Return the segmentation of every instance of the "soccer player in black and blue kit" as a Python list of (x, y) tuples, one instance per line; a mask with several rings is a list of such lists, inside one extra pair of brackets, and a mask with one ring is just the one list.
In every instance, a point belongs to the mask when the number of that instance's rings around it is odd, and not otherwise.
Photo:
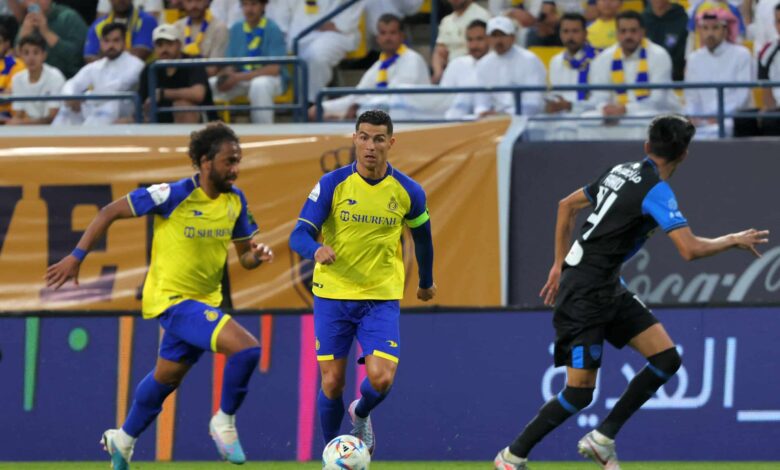
[[(567, 367), (567, 382), (563, 390), (543, 406), (514, 442), (499, 452), (494, 461), (496, 470), (526, 470), (530, 450), (551, 431), (591, 403), (602, 356), (604, 339), (619, 349), (628, 345), (648, 359), (648, 364), (634, 377), (613, 409), (601, 424), (578, 442), (578, 451), (605, 469), (619, 470), (614, 438), (623, 425), (680, 367), (681, 359), (672, 341), (662, 325), (639, 299), (625, 288), (620, 278), (621, 265), (638, 250), (658, 226), (667, 233), (684, 259), (691, 260), (716, 254), (731, 248), (742, 248), (760, 257), (755, 245), (768, 242), (768, 232), (751, 229), (714, 238), (705, 238), (694, 235), (679, 208), (674, 194), (667, 181), (688, 155), (688, 146), (696, 130), (688, 119), (677, 115), (663, 115), (654, 119), (649, 128), (644, 160), (619, 164), (609, 169), (594, 182), (572, 193), (559, 203), (555, 237), (555, 260), (540, 294), (547, 305), (554, 306), (553, 324), (556, 332), (554, 365)], [(589, 206), (593, 208), (576, 241), (569, 246), (576, 214)]]

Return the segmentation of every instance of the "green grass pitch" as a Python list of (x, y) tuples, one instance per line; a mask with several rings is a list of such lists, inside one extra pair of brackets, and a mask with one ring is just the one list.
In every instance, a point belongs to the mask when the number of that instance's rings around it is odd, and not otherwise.
[[(173, 463), (133, 462), (130, 466), (130, 470), (226, 470), (230, 469), (241, 470), (321, 470), (321, 465), (317, 462), (300, 463), (294, 462), (249, 462), (241, 467), (219, 462), (177, 462)], [(780, 462), (621, 462), (621, 468), (625, 470), (777, 470), (780, 466)], [(371, 470), (489, 470), (493, 468), (490, 461), (474, 462), (395, 462), (377, 461), (371, 464)], [(110, 464), (106, 462), (47, 462), (25, 463), (0, 463), (0, 470), (106, 470)], [(593, 470), (597, 468), (594, 464), (587, 462), (531, 462), (530, 470)]]

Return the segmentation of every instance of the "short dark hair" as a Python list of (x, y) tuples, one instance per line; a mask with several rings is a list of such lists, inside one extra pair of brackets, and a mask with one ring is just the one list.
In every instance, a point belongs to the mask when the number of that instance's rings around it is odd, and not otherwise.
[(653, 119), (648, 129), (648, 140), (651, 154), (673, 162), (683, 156), (696, 132), (696, 128), (687, 117), (677, 114), (667, 114), (665, 115), (660, 115)]
[(0, 34), (4, 40), (7, 40), (13, 42), (15, 39), (19, 29), (19, 25), (16, 19), (11, 15), (0, 15), (0, 27), (2, 27)]
[(400, 31), (403, 29), (403, 20), (399, 17), (390, 13), (385, 13), (380, 16), (377, 21), (377, 24), (381, 23), (384, 24), (397, 23)]
[(43, 51), (47, 51), (47, 44), (45, 39), (38, 33), (36, 32), (25, 36), (20, 39), (18, 46), (21, 51), (22, 46), (29, 45), (40, 47)]
[(775, 6), (774, 10), (777, 11), (775, 12), (780, 11), (780, 3), (779, 3)]
[(232, 129), (222, 122), (213, 122), (208, 124), (205, 128), (190, 133), (189, 156), (194, 166), (198, 169), (205, 156), (205, 161), (212, 161), (225, 142), (238, 143), (239, 139)]
[(487, 24), (486, 22), (482, 20), (476, 19), (469, 23), (466, 29), (467, 31), (473, 28), (480, 27), (486, 30), (487, 28)]
[(104, 25), (101, 31), (101, 38), (105, 38), (111, 33), (118, 30), (120, 31), (121, 36), (125, 36), (127, 29), (125, 25), (121, 23), (114, 22)]
[(4, 42), (8, 41), (13, 42), (14, 37), (11, 34), (6, 25), (2, 24), (0, 24), (0, 42)]
[(386, 126), (388, 134), (392, 136), (393, 132), (393, 125), (391, 117), (384, 111), (374, 109), (376, 110), (369, 110), (362, 113), (358, 118), (356, 122), (355, 129), (357, 131), (361, 123), (366, 123), (377, 126), (385, 125)]
[(645, 28), (644, 21), (641, 14), (635, 11), (631, 10), (627, 10), (619, 13), (616, 17), (616, 27), (621, 19), (628, 20), (636, 20), (639, 24), (639, 26), (643, 29)]
[(562, 15), (560, 19), (559, 24), (560, 24), (564, 21), (577, 21), (581, 23), (584, 29), (588, 28), (587, 27), (587, 21), (585, 17), (581, 14), (576, 12), (567, 12)]

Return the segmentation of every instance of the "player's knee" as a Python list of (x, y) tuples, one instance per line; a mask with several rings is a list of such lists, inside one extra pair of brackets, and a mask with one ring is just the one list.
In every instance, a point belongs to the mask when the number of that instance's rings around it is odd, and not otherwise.
[(230, 355), (230, 360), (236, 361), (236, 360), (240, 361), (250, 367), (254, 368), (259, 361), (261, 353), (261, 349), (259, 345), (255, 339), (254, 344), (251, 343), (246, 347)]
[(345, 377), (343, 373), (335, 372), (323, 372), (321, 379), (321, 387), (326, 396), (333, 398), (341, 396), (345, 385)]
[(250, 94), (259, 93), (268, 94), (272, 90), (273, 86), (272, 78), (267, 77), (257, 77), (250, 82)]
[(669, 380), (678, 371), (682, 364), (682, 359), (676, 348), (673, 347), (649, 357), (648, 360), (650, 370), (663, 380)]
[(587, 407), (593, 401), (594, 387), (573, 387), (568, 385), (559, 393), (558, 398), (559, 402), (568, 410), (573, 413), (575, 413)]
[(178, 388), (186, 374), (186, 370), (161, 370), (160, 368), (156, 368), (153, 375), (153, 379), (158, 383), (165, 386), (173, 388)]
[(376, 391), (384, 394), (389, 391), (393, 384), (394, 378), (394, 374), (390, 371), (383, 371), (370, 375), (368, 378), (371, 385)]

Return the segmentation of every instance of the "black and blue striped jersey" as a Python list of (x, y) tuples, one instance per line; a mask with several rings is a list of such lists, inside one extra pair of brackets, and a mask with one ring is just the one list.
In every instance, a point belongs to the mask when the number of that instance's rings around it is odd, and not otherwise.
[(595, 181), (582, 189), (594, 207), (582, 227), (579, 235), (565, 259), (565, 267), (575, 267), (604, 281), (618, 281), (621, 265), (637, 252), (659, 225), (666, 233), (688, 225), (687, 221), (680, 210), (674, 194), (669, 184), (660, 178), (655, 164), (649, 157), (641, 161), (623, 163), (610, 168)]

